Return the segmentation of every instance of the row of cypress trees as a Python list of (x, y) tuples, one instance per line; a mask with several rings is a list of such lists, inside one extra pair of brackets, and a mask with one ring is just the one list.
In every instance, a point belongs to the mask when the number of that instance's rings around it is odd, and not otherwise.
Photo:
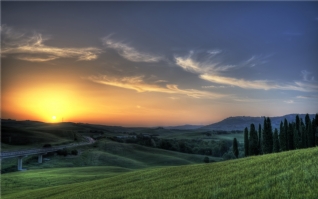
[(279, 133), (276, 127), (273, 133), (270, 117), (264, 117), (263, 129), (260, 123), (257, 131), (253, 123), (252, 125), (251, 123), (249, 132), (247, 126), (244, 130), (244, 148), (245, 156), (257, 155), (283, 151), (312, 147), (318, 145), (318, 114), (316, 114), (312, 121), (310, 118), (308, 113), (305, 117), (305, 123), (297, 114), (296, 117), (295, 122), (288, 122), (286, 118), (280, 124)]

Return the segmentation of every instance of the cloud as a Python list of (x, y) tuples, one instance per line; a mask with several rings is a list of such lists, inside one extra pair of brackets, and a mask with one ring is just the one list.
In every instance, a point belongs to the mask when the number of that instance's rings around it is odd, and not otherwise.
[[(194, 52), (190, 52), (188, 56), (183, 57), (179, 56), (175, 56), (175, 63), (182, 68), (187, 71), (193, 73), (198, 74), (201, 79), (214, 83), (224, 85), (235, 86), (246, 89), (256, 89), (269, 90), (273, 89), (282, 90), (290, 90), (306, 92), (314, 92), (318, 91), (318, 86), (313, 84), (306, 84), (302, 82), (296, 81), (291, 83), (283, 84), (267, 80), (249, 80), (241, 79), (233, 77), (226, 77), (223, 73), (236, 67), (235, 65), (223, 65), (219, 62), (217, 63), (212, 60), (208, 59), (201, 62), (197, 61), (193, 58)], [(251, 63), (256, 60), (260, 60), (257, 56), (253, 56), (244, 63), (246, 65)], [(306, 77), (303, 79), (307, 79), (308, 72), (306, 71), (301, 73)]]
[(213, 55), (213, 56), (221, 53), (222, 51), (223, 50), (216, 49), (215, 50), (211, 50), (207, 51), (208, 54)]
[(142, 92), (156, 92), (172, 94), (178, 94), (185, 95), (196, 98), (212, 98), (210, 99), (225, 97), (225, 95), (221, 94), (202, 91), (194, 89), (182, 89), (178, 88), (178, 85), (170, 84), (165, 85), (165, 87), (156, 85), (157, 84), (151, 83), (146, 83), (144, 80), (144, 76), (139, 76), (125, 77), (117, 78), (106, 75), (102, 75), (98, 76), (90, 76), (84, 79), (87, 79), (93, 82), (106, 85), (114, 86), (127, 89), (134, 90), (141, 93)]
[(270, 55), (254, 55), (245, 61), (244, 61), (240, 64), (240, 68), (241, 67), (247, 66), (252, 67), (260, 65), (267, 63), (268, 63), (268, 58), (274, 55), (272, 54), (268, 54)]
[(295, 102), (292, 100), (285, 100), (287, 101), (282, 101), (289, 104), (291, 104)]
[[(41, 62), (48, 61), (60, 58), (76, 58), (79, 60), (83, 60), (88, 61), (96, 59), (102, 50), (94, 47), (80, 48), (61, 48), (48, 46), (43, 43), (50, 38), (46, 37), (43, 37), (42, 34), (35, 33), (30, 35), (26, 33), (19, 33), (10, 28), (5, 25), (1, 26), (2, 42), (2, 51), (1, 53), (5, 55), (16, 54), (15, 58), (26, 61)], [(43, 59), (43, 54), (47, 56)]]
[(307, 99), (311, 97), (306, 96), (298, 96), (295, 98), (302, 99)]
[(42, 57), (28, 56), (16, 56), (17, 59), (26, 61), (35, 62), (44, 62), (53, 60), (59, 58), (55, 56)]
[(290, 90), (306, 92), (313, 92), (318, 91), (318, 86), (309, 84), (305, 84), (301, 82), (295, 82), (292, 84), (279, 84), (272, 81), (264, 80), (247, 80), (229, 77), (220, 76), (211, 74), (203, 74), (199, 76), (200, 78), (211, 82), (219, 84), (235, 86), (247, 89), (255, 89), (270, 90), (274, 89), (279, 90)]
[(318, 95), (308, 95), (304, 96), (301, 95), (296, 97), (298, 99), (318, 99)]
[(110, 37), (106, 37), (102, 39), (104, 46), (108, 47), (106, 48), (111, 48), (116, 50), (119, 54), (120, 55), (126, 59), (133, 62), (158, 62), (163, 59), (163, 57), (155, 55), (149, 53), (141, 52), (137, 50), (133, 47), (129, 46), (129, 45), (122, 42), (115, 41), (109, 38)]
[(192, 73), (196, 73), (198, 74), (212, 72), (210, 73), (223, 72), (235, 67), (235, 65), (219, 65), (221, 64), (217, 62), (210, 59), (209, 58), (202, 62), (198, 62), (193, 59), (194, 54), (193, 52), (189, 52), (191, 53), (187, 56), (182, 57), (180, 56), (174, 56), (176, 64), (181, 67), (185, 70)]
[(312, 73), (306, 70), (302, 70), (301, 73), (301, 75), (303, 79), (303, 81), (314, 81), (315, 80), (313, 75), (310, 74)]

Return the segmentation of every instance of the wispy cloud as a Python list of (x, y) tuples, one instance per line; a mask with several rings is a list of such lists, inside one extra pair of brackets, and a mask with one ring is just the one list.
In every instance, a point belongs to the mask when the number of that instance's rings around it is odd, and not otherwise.
[[(17, 59), (36, 62), (41, 62), (53, 60), (59, 58), (76, 58), (79, 60), (83, 60), (87, 61), (96, 59), (102, 51), (101, 49), (93, 47), (81, 48), (63, 48), (48, 46), (43, 43), (50, 38), (45, 37), (38, 33), (29, 34), (25, 33), (20, 33), (5, 25), (1, 25), (2, 43), (2, 54), (7, 55), (11, 54), (15, 54)], [(43, 57), (44, 54), (47, 57)]]
[(215, 55), (219, 54), (223, 51), (222, 50), (216, 49), (212, 50), (208, 50), (207, 53), (214, 56)]
[(154, 83), (148, 83), (144, 81), (144, 76), (140, 76), (124, 77), (118, 78), (112, 77), (108, 75), (102, 75), (98, 76), (90, 76), (84, 79), (87, 79), (96, 83), (108, 85), (137, 91), (138, 92), (158, 92), (172, 94), (180, 94), (185, 95), (196, 98), (212, 98), (210, 99), (225, 97), (226, 95), (215, 93), (197, 90), (195, 89), (181, 89), (177, 86), (179, 85), (170, 84), (166, 84), (165, 87), (157, 85)]
[(268, 58), (269, 58), (274, 55), (272, 54), (268, 54), (270, 55), (254, 55), (250, 57), (250, 58), (245, 61), (244, 61), (238, 66), (242, 67), (246, 66), (253, 67), (267, 63), (268, 63)]
[(309, 85), (305, 86), (306, 85), (300, 82), (294, 82), (294, 84), (279, 84), (271, 81), (265, 80), (247, 80), (229, 77), (220, 76), (211, 74), (203, 74), (199, 76), (199, 77), (203, 79), (214, 83), (228, 85), (235, 86), (247, 89), (255, 89), (270, 90), (274, 89), (281, 90), (290, 90), (307, 92), (316, 91), (318, 90), (318, 87), (313, 85)]
[(315, 79), (313, 75), (310, 74), (312, 73), (306, 70), (302, 70), (301, 73), (301, 75), (304, 81), (314, 81)]
[(287, 100), (282, 102), (286, 103), (291, 104), (295, 102), (292, 100)]
[(17, 59), (26, 61), (35, 62), (44, 62), (53, 60), (59, 58), (56, 56), (52, 56), (42, 57), (36, 56), (38, 57), (34, 56), (16, 56)]
[[(193, 52), (189, 52), (191, 53), (187, 56), (183, 57), (179, 56), (175, 56), (175, 60), (176, 64), (185, 70), (193, 73), (198, 74), (201, 79), (218, 84), (225, 85), (235, 86), (246, 89), (256, 89), (269, 90), (273, 89), (282, 90), (290, 90), (306, 92), (318, 91), (318, 86), (313, 84), (306, 84), (302, 82), (295, 82), (287, 83), (283, 84), (268, 80), (249, 80), (241, 79), (233, 77), (225, 77), (225, 72), (236, 67), (235, 65), (223, 65), (219, 62), (217, 63), (212, 60), (203, 60), (201, 63), (193, 58)], [(245, 62), (245, 64), (249, 64), (258, 59), (255, 55)], [(308, 76), (307, 71), (304, 75)]]
[(119, 54), (120, 55), (126, 59), (133, 62), (158, 62), (164, 58), (162, 56), (154, 55), (149, 53), (141, 52), (137, 50), (133, 47), (129, 45), (122, 42), (116, 41), (109, 38), (109, 36), (102, 39), (104, 46), (108, 47), (106, 48), (111, 48), (116, 50)]
[(298, 99), (318, 99), (318, 95), (304, 95), (306, 96), (301, 95), (296, 97)]
[(227, 71), (228, 69), (236, 67), (233, 65), (221, 65), (220, 63), (210, 59), (210, 58), (205, 59), (203, 62), (199, 62), (194, 59), (193, 60), (194, 54), (193, 50), (192, 52), (190, 52), (188, 56), (174, 56), (176, 64), (181, 67), (185, 70), (189, 72), (196, 73), (198, 74), (211, 72), (212, 73)]

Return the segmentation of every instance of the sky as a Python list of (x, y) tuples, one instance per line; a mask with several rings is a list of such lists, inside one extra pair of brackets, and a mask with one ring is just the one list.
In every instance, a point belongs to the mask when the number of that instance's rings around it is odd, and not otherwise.
[(46, 122), (77, 122), (112, 125), (131, 126), (167, 126), (188, 124), (203, 125), (214, 123), (231, 116), (280, 116), (293, 113), (318, 113), (318, 2), (212, 2), (5, 2), (1, 1), (1, 118), (21, 120), (34, 120)]

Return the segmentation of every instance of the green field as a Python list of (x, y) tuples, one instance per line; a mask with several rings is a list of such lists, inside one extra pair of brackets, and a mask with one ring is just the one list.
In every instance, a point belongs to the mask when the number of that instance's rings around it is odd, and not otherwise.
[[(119, 143), (105, 139), (97, 141), (93, 146), (84, 146), (75, 148), (80, 152), (77, 156), (43, 156), (49, 159), (41, 164), (37, 164), (37, 156), (30, 156), (23, 159), (23, 168), (30, 170), (46, 168), (69, 167), (94, 166), (111, 166), (132, 169), (138, 169), (161, 166), (170, 166), (191, 164), (203, 162), (205, 155), (190, 154), (182, 153), (154, 148), (147, 147), (134, 144)], [(17, 166), (17, 159), (14, 158), (2, 160), (2, 169), (4, 172), (15, 171)], [(223, 158), (210, 157), (210, 161), (219, 161)]]
[(43, 169), (30, 171), (10, 173), (2, 175), (2, 198), (86, 198), (196, 198), (288, 198), (316, 198), (318, 194), (317, 185), (318, 187), (318, 147), (314, 148), (291, 151), (274, 154), (244, 158), (215, 163), (165, 167), (161, 168), (151, 168), (132, 170), (115, 167), (101, 166), (103, 167), (65, 168)]

